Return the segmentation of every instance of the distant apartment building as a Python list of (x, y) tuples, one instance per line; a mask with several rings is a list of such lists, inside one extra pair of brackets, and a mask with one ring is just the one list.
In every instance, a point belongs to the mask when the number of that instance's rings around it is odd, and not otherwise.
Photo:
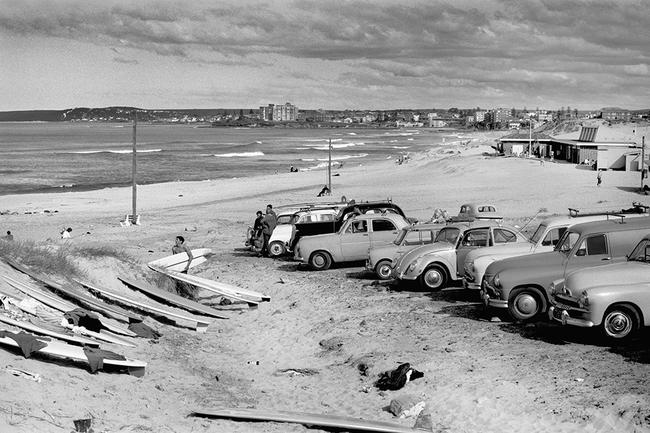
[(281, 121), (293, 121), (297, 120), (298, 114), (298, 108), (290, 103), (287, 102), (283, 105), (268, 104), (268, 106), (264, 106), (260, 107), (259, 114), (260, 119), (266, 121), (280, 122)]
[(630, 121), (632, 116), (631, 112), (629, 110), (617, 109), (606, 109), (602, 111), (602, 118), (609, 121)]
[(513, 118), (511, 113), (511, 109), (505, 108), (498, 108), (491, 111), (492, 116), (491, 116), (493, 123), (499, 123), (502, 125), (507, 125)]
[(474, 113), (473, 120), (475, 123), (479, 123), (485, 121), (485, 117), (487, 113), (486, 111), (477, 111)]

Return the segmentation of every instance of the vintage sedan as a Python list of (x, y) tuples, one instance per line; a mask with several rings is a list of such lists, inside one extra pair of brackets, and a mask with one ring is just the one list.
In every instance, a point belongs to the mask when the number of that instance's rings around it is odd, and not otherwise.
[(465, 288), (479, 290), (482, 279), (486, 269), (494, 261), (531, 254), (536, 254), (552, 251), (568, 227), (580, 223), (603, 220), (610, 218), (615, 218), (612, 213), (588, 214), (583, 216), (573, 213), (566, 216), (547, 217), (540, 222), (528, 243), (513, 243), (485, 248), (475, 250), (470, 252), (465, 259), (463, 282)]
[(369, 252), (368, 260), (365, 267), (370, 271), (375, 272), (378, 277), (383, 280), (391, 278), (392, 265), (395, 257), (405, 253), (417, 247), (433, 243), (438, 232), (446, 224), (428, 223), (416, 224), (402, 230), (391, 244), (381, 247), (372, 247)]
[(632, 251), (626, 262), (579, 270), (568, 275), (564, 281), (555, 282), (551, 289), (554, 304), (549, 310), (549, 317), (565, 325), (584, 327), (599, 327), (606, 337), (613, 340), (625, 340), (632, 336), (643, 326), (650, 326), (650, 237), (646, 236)]
[(435, 243), (413, 249), (397, 259), (391, 274), (393, 278), (410, 281), (418, 281), (423, 289), (439, 290), (447, 286), (448, 282), (461, 280), (464, 261), (467, 254), (473, 249), (495, 245), (516, 242), (527, 242), (527, 238), (513, 227), (503, 225), (495, 220), (477, 221), (450, 224), (439, 231)]
[(313, 270), (326, 270), (334, 263), (340, 263), (358, 261), (365, 261), (368, 257), (368, 252), (371, 247), (382, 246), (391, 243), (402, 229), (410, 226), (410, 222), (400, 215), (393, 213), (369, 213), (352, 217), (345, 221), (338, 232), (304, 237), (300, 238), (294, 250), (294, 260), (309, 264)]
[(552, 252), (509, 258), (493, 262), (487, 268), (484, 275), (481, 290), (481, 295), (486, 306), (507, 309), (513, 318), (523, 321), (533, 320), (547, 313), (549, 306), (549, 291), (552, 283), (579, 269), (624, 261), (628, 252), (634, 247), (640, 238), (650, 233), (650, 217), (640, 217), (622, 221), (610, 220), (577, 224), (568, 229)]
[(500, 220), (504, 219), (501, 215), (497, 213), (496, 207), (490, 204), (478, 203), (469, 203), (461, 205), (458, 215), (451, 217), (451, 222), (455, 222), (470, 221), (476, 219), (485, 219), (489, 220), (491, 219)]

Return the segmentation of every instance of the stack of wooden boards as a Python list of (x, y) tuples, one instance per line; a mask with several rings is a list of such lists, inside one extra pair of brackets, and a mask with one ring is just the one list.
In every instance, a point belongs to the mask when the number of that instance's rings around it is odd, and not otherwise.
[[(55, 331), (52, 326), (40, 326), (36, 323), (39, 319), (37, 309), (25, 302), (14, 300), (5, 292), (2, 301), (11, 303), (32, 319), (17, 320), (5, 314), (0, 314), (0, 322), (35, 335), (42, 348), (34, 352), (48, 356), (80, 362), (90, 363), (82, 347), (96, 348), (105, 343), (131, 347), (137, 347), (129, 338), (137, 335), (124, 326), (144, 320), (139, 313), (146, 314), (165, 323), (205, 332), (212, 319), (227, 319), (219, 310), (154, 287), (145, 282), (128, 277), (118, 277), (126, 286), (137, 291), (132, 294), (119, 293), (91, 282), (75, 279), (73, 283), (61, 284), (13, 260), (6, 260), (7, 264), (30, 277), (20, 278), (10, 276), (5, 271), (1, 278), (20, 295), (26, 295), (32, 302), (51, 312), (61, 321), (60, 329)], [(270, 299), (259, 293), (178, 272), (187, 268), (188, 256), (183, 253), (162, 258), (150, 263), (150, 267), (175, 279), (216, 291), (221, 295), (252, 304)], [(62, 315), (78, 310), (79, 306), (91, 311), (100, 323), (101, 330), (90, 330), (83, 327), (68, 326)], [(103, 365), (139, 376), (144, 374), (146, 362), (128, 359), (121, 360), (105, 359)], [(193, 267), (206, 261), (206, 255), (212, 252), (208, 249), (193, 250), (194, 258), (189, 266)], [(14, 347), (18, 346), (15, 332), (7, 331), (0, 339), (0, 344)]]
[[(187, 274), (180, 272), (186, 268), (189, 258), (186, 253), (181, 253), (149, 262), (148, 265), (152, 270), (156, 271), (176, 280), (204, 289), (235, 301), (245, 302), (250, 305), (256, 305), (262, 302), (270, 301), (270, 297), (258, 292), (241, 288), (225, 283), (219, 282), (205, 278)], [(205, 255), (209, 253), (210, 249), (198, 249), (192, 250), (193, 260), (189, 263), (191, 268), (205, 261)]]

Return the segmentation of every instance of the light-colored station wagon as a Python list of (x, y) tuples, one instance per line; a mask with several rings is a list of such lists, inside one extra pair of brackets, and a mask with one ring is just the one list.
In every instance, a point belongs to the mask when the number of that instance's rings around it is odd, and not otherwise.
[(549, 217), (542, 220), (534, 232), (529, 242), (507, 244), (474, 250), (469, 253), (465, 259), (463, 281), (464, 287), (468, 289), (479, 290), (481, 286), (481, 282), (486, 269), (492, 262), (512, 257), (548, 252), (552, 251), (568, 227), (580, 223), (603, 220), (616, 217), (612, 214), (603, 213), (598, 215), (572, 216), (561, 216)]
[(549, 310), (549, 317), (566, 325), (585, 327), (599, 326), (605, 336), (614, 340), (622, 340), (630, 337), (643, 326), (650, 326), (650, 237), (644, 237), (629, 255), (626, 262), (575, 271), (567, 276), (564, 281), (555, 282), (551, 288), (553, 305)]
[(631, 219), (599, 221), (574, 225), (567, 230), (554, 250), (550, 252), (510, 258), (493, 262), (487, 268), (483, 278), (481, 295), (487, 307), (507, 309), (513, 318), (524, 321), (536, 319), (549, 310), (549, 290), (552, 283), (579, 269), (624, 261), (626, 256), (643, 236), (650, 233), (650, 217), (641, 217)]
[(369, 213), (353, 217), (344, 222), (338, 232), (304, 237), (300, 238), (295, 248), (294, 259), (309, 264), (313, 270), (326, 270), (334, 263), (338, 263), (358, 261), (365, 261), (368, 257), (368, 252), (371, 247), (382, 246), (389, 244), (394, 241), (400, 231), (411, 225), (403, 216), (393, 213), (380, 214), (376, 213)]
[(280, 222), (280, 217), (278, 217), (278, 224), (273, 231), (269, 240), (269, 255), (273, 257), (281, 256), (290, 251), (290, 242), (295, 232), (295, 224), (328, 221), (334, 221), (339, 211), (336, 207), (330, 208), (313, 208), (293, 213), (287, 221), (283, 223)]

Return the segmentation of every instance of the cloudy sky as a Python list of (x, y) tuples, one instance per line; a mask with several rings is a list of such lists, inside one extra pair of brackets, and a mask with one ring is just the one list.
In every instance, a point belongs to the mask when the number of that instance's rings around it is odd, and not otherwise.
[(650, 2), (643, 0), (452, 0), (288, 0), (146, 1), (82, 0), (0, 0), (0, 110), (59, 109), (81, 106), (125, 105), (146, 108), (253, 108), (272, 103), (292, 102), (300, 108), (351, 109), (508, 107), (594, 109), (610, 105), (633, 109), (650, 107)]

